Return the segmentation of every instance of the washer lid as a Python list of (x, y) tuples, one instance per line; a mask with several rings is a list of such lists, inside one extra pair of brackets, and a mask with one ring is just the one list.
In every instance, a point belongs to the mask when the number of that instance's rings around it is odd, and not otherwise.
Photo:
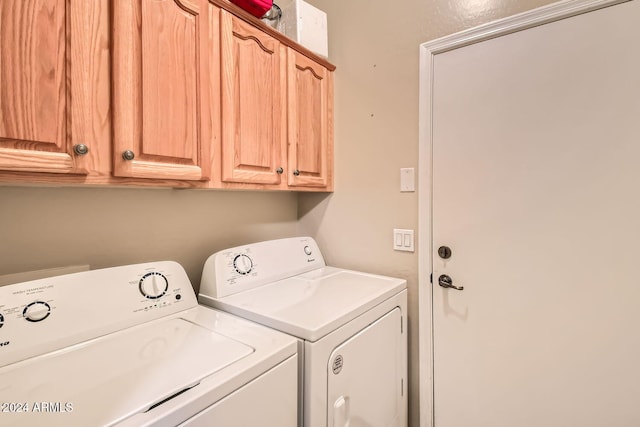
[(219, 299), (201, 298), (203, 302), (309, 341), (316, 341), (336, 329), (380, 303), (406, 288), (406, 280), (329, 267), (325, 267), (316, 270), (233, 295)]
[(86, 426), (111, 425), (136, 413), (145, 411), (175, 394), (197, 385), (202, 379), (253, 353), (253, 348), (180, 318), (172, 318), (124, 330), (45, 355), (1, 368), (0, 402), (16, 402), (15, 410), (22, 409), (22, 413), (3, 413), (2, 417), (7, 419), (12, 426), (43, 425), (54, 426)]

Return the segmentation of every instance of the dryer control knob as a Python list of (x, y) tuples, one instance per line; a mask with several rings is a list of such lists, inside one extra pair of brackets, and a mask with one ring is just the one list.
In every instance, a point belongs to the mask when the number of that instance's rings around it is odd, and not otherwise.
[(162, 274), (158, 272), (149, 272), (142, 277), (139, 282), (139, 289), (142, 295), (149, 299), (157, 299), (162, 297), (167, 292), (168, 288), (168, 281), (166, 277)]
[(46, 302), (40, 301), (34, 301), (27, 305), (23, 310), (23, 316), (27, 321), (34, 322), (38, 322), (43, 320), (49, 316), (51, 308)]
[(253, 263), (250, 257), (244, 254), (240, 254), (235, 257), (233, 262), (234, 268), (239, 274), (244, 275), (248, 274), (252, 271), (253, 267)]
[(304, 247), (304, 251), (306, 255), (310, 256), (312, 254), (312, 250), (310, 246), (308, 246), (308, 245)]
[(4, 318), (2, 314), (0, 312), (0, 327), (1, 329), (4, 323)]

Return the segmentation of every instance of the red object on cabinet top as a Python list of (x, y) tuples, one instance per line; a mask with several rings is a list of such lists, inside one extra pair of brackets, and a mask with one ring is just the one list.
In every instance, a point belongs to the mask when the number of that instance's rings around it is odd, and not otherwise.
[(255, 17), (260, 18), (273, 6), (273, 0), (231, 0), (231, 2), (255, 16)]

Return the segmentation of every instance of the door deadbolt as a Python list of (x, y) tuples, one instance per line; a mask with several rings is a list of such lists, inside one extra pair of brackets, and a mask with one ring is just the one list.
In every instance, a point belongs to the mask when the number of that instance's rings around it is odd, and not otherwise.
[(448, 259), (450, 258), (452, 254), (452, 250), (447, 246), (442, 246), (438, 248), (438, 255), (443, 259)]

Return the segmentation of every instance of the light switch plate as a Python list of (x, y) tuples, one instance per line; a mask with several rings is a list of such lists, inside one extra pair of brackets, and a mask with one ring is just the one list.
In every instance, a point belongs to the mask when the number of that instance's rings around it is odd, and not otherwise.
[(406, 229), (393, 229), (394, 238), (393, 243), (393, 249), (399, 251), (403, 251), (414, 252), (414, 230)]
[(400, 168), (400, 192), (415, 192), (415, 168)]

